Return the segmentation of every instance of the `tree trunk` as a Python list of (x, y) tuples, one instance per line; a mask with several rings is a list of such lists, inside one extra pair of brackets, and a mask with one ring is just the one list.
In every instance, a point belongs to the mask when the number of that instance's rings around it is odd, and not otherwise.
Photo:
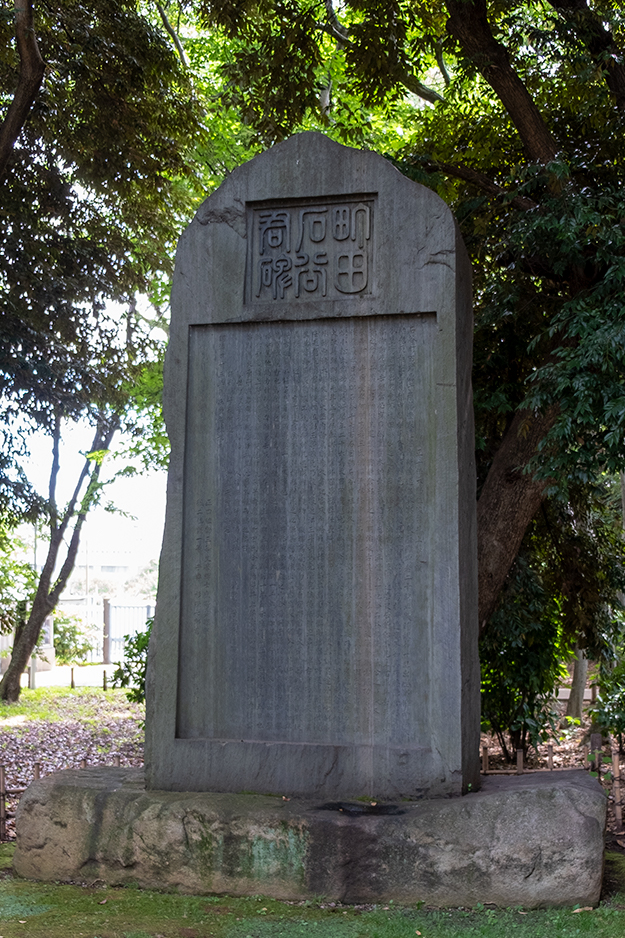
[(539, 509), (547, 482), (536, 481), (532, 475), (523, 471), (539, 445), (556, 420), (558, 409), (554, 406), (544, 414), (533, 415), (526, 411), (517, 412), (496, 454), (481, 492), (477, 508), (478, 532), (478, 581), (480, 630), (482, 631), (496, 607), (501, 589), (518, 553), (525, 531)]
[(574, 665), (570, 697), (567, 704), (566, 712), (566, 716), (581, 721), (582, 715), (583, 703), (588, 671), (588, 660), (585, 655), (583, 650), (577, 644), (575, 650), (576, 659)]
[[(53, 457), (50, 481), (50, 494), (49, 505), (51, 534), (49, 548), (39, 581), (29, 617), (21, 630), (17, 630), (8, 668), (0, 682), (0, 698), (10, 704), (18, 701), (21, 689), (21, 676), (33, 653), (46, 617), (53, 611), (73, 569), (78, 551), (81, 530), (89, 510), (95, 501), (101, 467), (101, 459), (86, 460), (71, 499), (59, 523), (55, 494), (59, 465), (60, 419), (57, 418), (53, 438)], [(116, 428), (115, 424), (111, 427), (97, 428), (90, 452), (100, 452), (108, 450)], [(75, 518), (74, 524), (66, 556), (56, 581), (52, 585), (52, 578), (63, 540), (71, 521)], [(88, 479), (88, 485), (77, 512), (76, 507), (84, 482)]]
[(21, 689), (21, 676), (26, 668), (35, 648), (46, 617), (50, 614), (53, 608), (44, 592), (39, 588), (28, 619), (21, 631), (16, 637), (9, 665), (0, 684), (0, 698), (10, 704), (18, 701)]
[(16, 89), (4, 121), (0, 126), (0, 178), (3, 174), (15, 143), (27, 119), (42, 82), (45, 69), (45, 64), (40, 54), (34, 29), (33, 6), (32, 0), (15, 0), (15, 19), (16, 41), (20, 62), (20, 72)]
[(556, 143), (536, 104), (519, 76), (512, 66), (506, 48), (494, 38), (488, 21), (486, 0), (445, 0), (449, 16), (446, 29), (456, 39), (465, 55), (473, 61), (485, 79), (491, 86), (508, 112), (519, 133), (529, 158), (537, 162), (546, 163), (554, 159), (557, 153)]

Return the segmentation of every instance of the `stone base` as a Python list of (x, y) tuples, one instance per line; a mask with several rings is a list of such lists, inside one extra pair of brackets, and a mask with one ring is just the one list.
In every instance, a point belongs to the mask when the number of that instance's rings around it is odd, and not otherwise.
[(423, 902), (432, 906), (472, 906), (479, 902), (508, 906), (538, 906), (593, 905), (598, 901), (601, 887), (606, 798), (598, 783), (582, 771), (485, 778), (482, 790), (460, 798), (399, 803), (391, 814), (355, 814), (313, 802), (266, 795), (145, 791), (141, 770), (116, 768), (92, 768), (60, 772), (32, 783), (19, 802), (14, 868), (23, 877), (47, 881), (96, 881), (194, 893), (262, 894), (283, 899), (321, 897), (342, 902)]

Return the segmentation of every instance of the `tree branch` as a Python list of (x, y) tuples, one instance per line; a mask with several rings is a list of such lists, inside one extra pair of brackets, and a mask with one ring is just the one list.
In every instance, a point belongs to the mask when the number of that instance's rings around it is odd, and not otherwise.
[(58, 514), (56, 498), (56, 486), (59, 469), (59, 453), (61, 422), (58, 413), (55, 416), (55, 422), (53, 432), (53, 456), (49, 482), (49, 503), (50, 525), (52, 532), (56, 531), (58, 520)]
[(330, 77), (328, 77), (328, 83), (321, 91), (319, 95), (319, 104), (322, 117), (329, 121), (330, 118), (330, 113), (332, 106), (332, 81)]
[(16, 141), (27, 119), (40, 87), (45, 69), (45, 64), (40, 54), (35, 35), (33, 17), (33, 0), (15, 0), (15, 15), (16, 43), (20, 61), (20, 70), (17, 87), (5, 118), (0, 128), (0, 178), (4, 173)]
[[(85, 480), (89, 474), (91, 466), (91, 461), (86, 458), (74, 491), (65, 511), (58, 530), (61, 538), (63, 537), (73, 515), (80, 491)], [(101, 438), (99, 429), (94, 436), (91, 452), (102, 448), (100, 444)]]
[(445, 99), (435, 90), (425, 85), (417, 79), (412, 76), (404, 75), (401, 78), (402, 84), (412, 93), (431, 103), (443, 102)]
[(156, 6), (162, 21), (165, 29), (172, 39), (181, 61), (185, 68), (188, 68), (188, 63), (180, 40), (175, 30), (171, 24), (162, 5), (157, 2)]
[(443, 78), (444, 82), (447, 87), (451, 81), (444, 59), (442, 51), (442, 39), (436, 43), (435, 51), (437, 64)]
[[(55, 488), (59, 469), (58, 462), (59, 439), (53, 436), (53, 467), (51, 471), (51, 498), (54, 507), (50, 509), (50, 520), (51, 535), (48, 553), (41, 572), (33, 606), (33, 609), (46, 607), (48, 613), (52, 607), (48, 608), (50, 586), (60, 547), (66, 531), (73, 516), (80, 492), (85, 480), (89, 475), (91, 468), (91, 461), (86, 458), (72, 496), (64, 512), (59, 525)], [(102, 448), (102, 435), (99, 427), (95, 434), (92, 445), (92, 451)], [(57, 428), (55, 424), (55, 434), (58, 430), (60, 438), (60, 420)]]
[[(95, 493), (97, 489), (102, 465), (101, 461), (94, 461), (88, 486), (77, 515), (66, 557), (49, 597), (53, 608), (56, 605), (61, 594), (74, 567), (79, 545), (81, 530), (88, 512), (92, 506)], [(109, 449), (118, 425), (114, 424), (103, 434), (98, 430), (94, 439), (92, 452)]]
[(509, 114), (520, 135), (529, 158), (536, 162), (547, 163), (557, 156), (557, 146), (540, 112), (519, 76), (511, 65), (507, 50), (494, 38), (487, 19), (486, 0), (445, 0), (449, 16), (446, 29), (456, 39), (465, 55), (473, 62), (496, 93)]
[[(351, 43), (349, 31), (341, 25), (337, 17), (331, 0), (325, 0), (325, 5), (327, 16), (327, 23), (317, 23), (318, 28), (335, 38), (339, 47), (343, 48)], [(425, 85), (416, 78), (405, 73), (399, 79), (407, 90), (432, 104), (444, 101), (443, 97), (435, 90)], [(443, 74), (449, 78), (445, 70)]]
[(339, 42), (345, 43), (349, 42), (349, 35), (348, 30), (341, 25), (336, 15), (333, 5), (332, 0), (325, 0), (326, 16), (327, 14), (328, 24), (332, 32), (332, 33)]
[(476, 186), (491, 195), (499, 197), (508, 197), (510, 205), (518, 209), (525, 211), (538, 207), (533, 200), (517, 195), (511, 196), (509, 191), (500, 186), (487, 176), (469, 167), (432, 160), (425, 158), (421, 158), (413, 160), (413, 165), (417, 165), (428, 171), (434, 172), (439, 171), (464, 180)]
[(622, 61), (622, 54), (611, 32), (605, 28), (599, 16), (589, 8), (585, 0), (548, 0), (551, 6), (558, 11), (565, 20), (573, 24), (578, 35), (595, 59), (605, 70), (606, 83), (614, 96), (618, 109), (625, 110), (625, 66)]

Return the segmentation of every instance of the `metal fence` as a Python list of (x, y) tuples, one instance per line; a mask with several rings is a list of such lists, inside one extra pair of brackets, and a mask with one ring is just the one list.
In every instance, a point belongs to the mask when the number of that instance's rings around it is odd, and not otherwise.
[[(124, 600), (116, 601), (90, 596), (88, 602), (83, 598), (61, 599), (58, 607), (60, 611), (74, 616), (80, 620), (84, 634), (93, 646), (86, 659), (90, 663), (118, 664), (124, 661), (124, 637), (144, 631), (146, 626), (146, 620), (154, 615), (155, 605), (141, 600)], [(55, 664), (53, 643), (54, 615), (47, 617), (42, 633), (42, 641), (36, 655), (36, 671), (48, 670)], [(0, 635), (0, 675), (4, 673), (8, 664), (14, 640), (14, 633)]]
[(72, 599), (62, 599), (59, 603), (59, 609), (66, 613), (70, 613), (81, 619), (84, 631), (94, 647), (87, 657), (91, 663), (116, 663), (124, 660), (124, 635), (132, 635), (145, 630), (146, 620), (154, 615), (155, 605), (139, 600), (113, 600), (92, 596), (87, 599), (83, 597)]
[(57, 606), (58, 612), (68, 614), (80, 620), (83, 632), (92, 645), (92, 649), (87, 656), (87, 661), (94, 663), (103, 662), (103, 599), (98, 596), (92, 595), (87, 597), (83, 596), (75, 597), (62, 597)]
[(103, 603), (103, 637), (102, 660), (105, 664), (124, 661), (124, 636), (132, 635), (145, 630), (146, 620), (154, 615), (155, 606), (150, 604), (129, 602), (117, 603), (105, 599)]

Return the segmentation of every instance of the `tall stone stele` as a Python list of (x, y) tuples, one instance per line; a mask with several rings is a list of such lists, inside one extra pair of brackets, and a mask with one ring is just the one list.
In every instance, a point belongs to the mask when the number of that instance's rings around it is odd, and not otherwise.
[(345, 148), (314, 132), (295, 136), (241, 167), (204, 203), (179, 243), (172, 299), (172, 322), (165, 376), (165, 409), (172, 451), (156, 620), (150, 651), (146, 729), (147, 787), (168, 790), (249, 791), (326, 799), (365, 797), (377, 800), (455, 795), (479, 784), (479, 698), (474, 443), (470, 374), (472, 339), (470, 265), (452, 214), (437, 194), (406, 179), (379, 155)]

